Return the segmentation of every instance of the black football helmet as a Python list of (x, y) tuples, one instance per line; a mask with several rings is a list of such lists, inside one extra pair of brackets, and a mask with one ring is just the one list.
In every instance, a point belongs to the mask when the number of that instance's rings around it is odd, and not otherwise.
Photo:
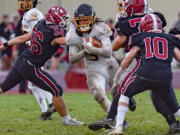
[(38, 0), (17, 0), (18, 10), (20, 10), (24, 11), (29, 10), (36, 7), (38, 2)]
[[(87, 4), (80, 4), (77, 8), (74, 13), (74, 23), (76, 27), (79, 32), (86, 32), (91, 30), (94, 25), (96, 12), (95, 11), (93, 7), (91, 5)], [(88, 20), (88, 24), (84, 25), (80, 25), (79, 21), (81, 21), (82, 20)]]

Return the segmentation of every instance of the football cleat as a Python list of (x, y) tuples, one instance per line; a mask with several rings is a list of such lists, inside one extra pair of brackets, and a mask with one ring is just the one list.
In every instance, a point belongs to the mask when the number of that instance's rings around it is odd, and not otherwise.
[(180, 134), (180, 122), (178, 120), (177, 122), (169, 125), (169, 130), (168, 135), (175, 134)]
[(87, 125), (83, 122), (75, 120), (77, 119), (70, 118), (69, 120), (63, 121), (63, 123), (61, 124), (68, 126), (74, 126)]
[(92, 123), (88, 125), (88, 128), (92, 130), (98, 130), (102, 128), (108, 129), (112, 129), (114, 126), (114, 121), (112, 119), (108, 119), (106, 118), (104, 119), (103, 119), (97, 122)]
[(109, 133), (107, 134), (109, 135), (123, 135), (123, 126), (119, 126), (115, 128)]
[[(108, 119), (107, 118), (103, 119), (97, 122), (92, 123), (88, 125), (88, 128), (95, 131), (96, 130), (100, 130), (102, 128), (109, 129), (113, 129), (115, 125), (113, 120), (112, 119)], [(128, 126), (128, 125), (127, 121), (124, 121), (123, 126), (123, 130), (125, 130)]]
[(52, 120), (51, 115), (53, 114), (51, 113), (45, 112), (41, 114), (39, 118), (41, 120)]
[(136, 102), (134, 98), (132, 96), (129, 101), (129, 108), (131, 111), (135, 111), (136, 109)]

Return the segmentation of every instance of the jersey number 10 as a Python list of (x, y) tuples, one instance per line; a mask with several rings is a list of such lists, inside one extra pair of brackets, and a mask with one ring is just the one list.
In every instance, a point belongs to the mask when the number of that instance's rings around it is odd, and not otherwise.
[(168, 57), (168, 41), (164, 38), (157, 37), (151, 38), (153, 37), (148, 37), (144, 39), (146, 52), (145, 56), (147, 60), (148, 59), (154, 57), (154, 56), (159, 59), (166, 60)]

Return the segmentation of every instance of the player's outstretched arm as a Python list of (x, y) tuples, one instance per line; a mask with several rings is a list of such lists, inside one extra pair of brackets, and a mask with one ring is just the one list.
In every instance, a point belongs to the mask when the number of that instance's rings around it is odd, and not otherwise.
[(0, 46), (0, 50), (4, 50), (6, 47), (19, 44), (24, 43), (25, 43), (25, 42), (30, 40), (32, 36), (32, 32), (26, 34), (25, 35), (19, 36), (10, 40), (9, 41), (5, 43)]
[(59, 38), (55, 38), (51, 43), (52, 46), (57, 45), (66, 45), (66, 38), (64, 37), (57, 37)]
[(115, 39), (112, 45), (112, 50), (115, 51), (116, 51), (124, 45), (127, 39), (128, 38), (124, 35), (117, 35), (115, 38)]
[(121, 68), (124, 69), (126, 69), (130, 64), (140, 50), (141, 49), (137, 46), (133, 46), (135, 47), (132, 47), (129, 53), (124, 59), (121, 64)]
[(174, 49), (174, 55), (175, 59), (179, 62), (177, 63), (180, 63), (180, 51), (176, 46)]

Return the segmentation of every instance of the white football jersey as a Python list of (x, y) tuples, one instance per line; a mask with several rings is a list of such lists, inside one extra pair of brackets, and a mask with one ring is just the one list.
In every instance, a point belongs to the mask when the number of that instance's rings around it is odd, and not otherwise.
[[(70, 52), (68, 53), (77, 53), (77, 52), (82, 50), (83, 46), (83, 39), (89, 37), (95, 38), (100, 41), (101, 41), (102, 45), (103, 45), (102, 48), (107, 45), (111, 45), (111, 41), (110, 41), (109, 37), (112, 33), (112, 32), (109, 26), (102, 22), (98, 22), (100, 23), (95, 23), (93, 28), (92, 28), (91, 32), (87, 34), (88, 33), (84, 33), (82, 34), (84, 35), (80, 36), (76, 33), (76, 29), (74, 25), (74, 27), (71, 27), (66, 36), (66, 42), (70, 47)], [(93, 60), (97, 58), (94, 56), (84, 57), (85, 62), (85, 66), (88, 68), (94, 68), (94, 65), (98, 66), (102, 65), (107, 64), (108, 61), (112, 59), (111, 58), (107, 58), (100, 56), (99, 55), (97, 60)]]
[(37, 23), (39, 20), (44, 19), (44, 17), (42, 13), (37, 9), (35, 8), (33, 8), (31, 9), (24, 14), (22, 22), (23, 31), (26, 32), (31, 32), (32, 31), (34, 27)]

